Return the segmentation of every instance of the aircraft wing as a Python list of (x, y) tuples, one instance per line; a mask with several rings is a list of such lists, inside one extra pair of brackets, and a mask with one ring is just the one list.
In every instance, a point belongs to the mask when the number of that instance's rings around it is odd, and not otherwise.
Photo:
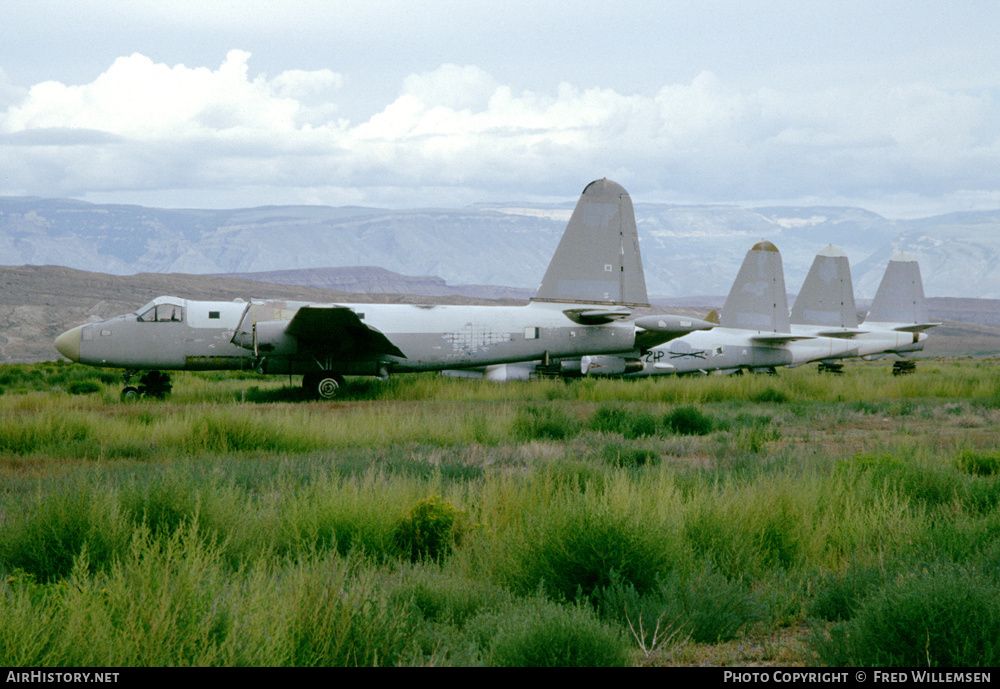
[(635, 346), (643, 351), (647, 350), (655, 346), (698, 330), (708, 330), (713, 328), (716, 324), (698, 319), (672, 315), (656, 315), (638, 318), (634, 321), (637, 328), (635, 335)]
[(750, 336), (750, 340), (755, 343), (766, 346), (780, 346), (792, 342), (802, 340), (815, 339), (815, 336), (807, 335), (795, 335), (787, 333), (769, 333), (765, 334), (761, 333)]
[(339, 306), (306, 306), (299, 309), (288, 324), (285, 333), (298, 339), (300, 350), (328, 353), (333, 353), (344, 356), (367, 356), (385, 354), (406, 358), (404, 353), (397, 347), (381, 332), (364, 324), (358, 314), (350, 308)]

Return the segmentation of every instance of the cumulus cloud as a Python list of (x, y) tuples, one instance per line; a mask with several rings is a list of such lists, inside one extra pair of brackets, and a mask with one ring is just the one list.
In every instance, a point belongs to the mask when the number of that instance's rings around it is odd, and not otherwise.
[[(164, 65), (138, 53), (118, 60), (89, 84), (38, 83), (25, 92), (5, 89), (9, 103), (0, 113), (0, 137), (11, 146), (0, 148), (0, 162), (8, 171), (0, 193), (67, 194), (85, 196), (94, 192), (215, 188), (230, 196), (227, 206), (257, 203), (262, 189), (271, 189), (269, 201), (362, 202), (411, 204), (413, 190), (439, 189), (438, 203), (535, 195), (570, 196), (588, 179), (608, 174), (636, 193), (677, 200), (748, 202), (798, 198), (861, 199), (868, 195), (996, 195), (995, 170), (1000, 162), (1000, 112), (989, 94), (949, 92), (916, 84), (879, 92), (875, 87), (790, 93), (773, 89), (739, 90), (706, 71), (687, 83), (664, 85), (650, 96), (562, 83), (551, 93), (532, 92), (499, 82), (479, 67), (448, 64), (404, 79), (398, 97), (364, 122), (351, 123), (337, 117), (337, 99), (345, 77), (331, 70), (291, 70), (272, 76), (251, 73), (249, 53), (232, 49), (217, 69)], [(252, 189), (255, 198), (240, 198), (240, 192)]]
[(286, 72), (269, 82), (263, 77), (249, 79), (247, 62), (251, 54), (232, 49), (218, 70), (159, 64), (140, 54), (120, 58), (91, 84), (72, 86), (50, 81), (33, 86), (22, 103), (10, 108), (3, 122), (9, 132), (52, 127), (94, 129), (138, 140), (178, 139), (238, 128), (278, 132), (293, 130), (300, 124), (307, 107), (303, 105), (303, 96), (326, 91), (339, 83), (340, 76), (326, 70), (315, 72)]

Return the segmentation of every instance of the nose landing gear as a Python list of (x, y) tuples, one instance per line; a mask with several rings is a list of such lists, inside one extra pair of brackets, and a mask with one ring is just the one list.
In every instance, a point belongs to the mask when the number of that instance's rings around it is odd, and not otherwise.
[(171, 392), (172, 388), (169, 374), (158, 371), (148, 371), (139, 377), (138, 386), (131, 385), (132, 379), (139, 375), (137, 370), (127, 370), (122, 373), (125, 386), (121, 393), (121, 400), (126, 401), (134, 401), (142, 397), (161, 399)]

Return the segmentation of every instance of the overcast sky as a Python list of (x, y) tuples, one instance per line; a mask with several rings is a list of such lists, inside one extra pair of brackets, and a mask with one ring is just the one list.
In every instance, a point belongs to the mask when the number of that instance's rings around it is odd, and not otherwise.
[(894, 218), (1000, 207), (1000, 7), (996, 0), (675, 1), (639, 2), (451, 1), (376, 2), (215, 0), (4, 0), (0, 6), (0, 195), (32, 195), (174, 207), (231, 207), (288, 204), (460, 207), (474, 202), (574, 200), (589, 180), (605, 176), (625, 185), (635, 202), (858, 205)]

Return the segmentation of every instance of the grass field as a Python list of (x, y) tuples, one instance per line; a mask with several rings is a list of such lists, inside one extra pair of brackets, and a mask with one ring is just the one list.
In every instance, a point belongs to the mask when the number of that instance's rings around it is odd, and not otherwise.
[(994, 666), (1000, 658), (1000, 372), (991, 361), (921, 361), (915, 374), (892, 377), (890, 362), (853, 363), (842, 376), (819, 375), (812, 366), (768, 375), (494, 383), (419, 375), (349, 382), (336, 403), (305, 400), (294, 380), (243, 375), (177, 374), (167, 400), (121, 403), (116, 373), (57, 363), (0, 367), (0, 663), (12, 666), (234, 665), (765, 665)]

